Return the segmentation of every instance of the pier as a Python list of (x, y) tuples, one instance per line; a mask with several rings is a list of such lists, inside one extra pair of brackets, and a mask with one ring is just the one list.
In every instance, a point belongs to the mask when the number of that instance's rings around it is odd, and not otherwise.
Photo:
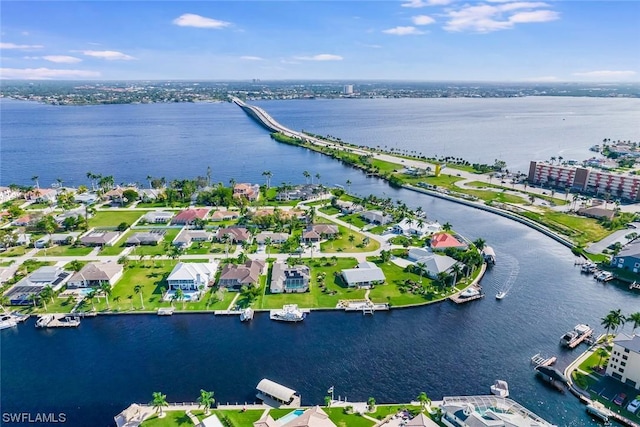
[(465, 296), (463, 291), (449, 297), (450, 300), (457, 304), (461, 304), (465, 303), (479, 299), (484, 298), (485, 294), (482, 291), (482, 287), (477, 283), (467, 288), (466, 292), (467, 291), (474, 292), (475, 291), (479, 293), (468, 296)]
[(539, 353), (538, 353), (532, 357), (530, 362), (536, 366), (549, 366), (553, 365), (556, 361), (558, 359), (554, 356), (550, 357), (544, 357)]
[(39, 316), (38, 321), (36, 323), (36, 327), (47, 328), (70, 327), (78, 327), (80, 324), (80, 318), (75, 316), (69, 316), (65, 314), (53, 314), (47, 315)]

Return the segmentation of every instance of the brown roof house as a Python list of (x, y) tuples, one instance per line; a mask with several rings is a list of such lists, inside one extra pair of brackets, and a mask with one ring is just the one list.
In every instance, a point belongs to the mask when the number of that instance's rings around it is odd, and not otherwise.
[(233, 243), (240, 243), (249, 242), (251, 239), (251, 234), (246, 228), (240, 227), (229, 227), (225, 228), (221, 228), (217, 230), (216, 237), (220, 241), (224, 240), (228, 235)]
[(218, 286), (238, 290), (243, 286), (258, 286), (260, 274), (261, 275), (265, 273), (266, 262), (261, 260), (249, 260), (244, 264), (239, 265), (235, 264), (226, 264), (222, 270), (218, 283)]
[(311, 242), (315, 242), (336, 236), (339, 232), (338, 226), (331, 224), (317, 224), (309, 226), (303, 233), (302, 238), (306, 241)]
[(103, 283), (108, 283), (112, 286), (120, 279), (123, 273), (123, 266), (115, 262), (92, 262), (87, 264), (79, 271), (73, 274), (67, 283), (67, 288), (85, 288), (100, 287)]
[(271, 416), (267, 414), (253, 424), (254, 427), (271, 427), (275, 426), (286, 427), (336, 427), (336, 425), (322, 409), (318, 406), (311, 407), (299, 416), (281, 425), (275, 422)]
[(235, 219), (239, 218), (240, 214), (238, 211), (218, 210), (211, 214), (210, 219), (213, 221), (222, 221)]
[(257, 184), (243, 183), (239, 183), (234, 186), (233, 191), (233, 197), (239, 198), (243, 197), (250, 201), (254, 201), (259, 199), (260, 193), (260, 186)]
[(175, 216), (171, 221), (171, 225), (180, 225), (193, 224), (196, 219), (205, 219), (207, 216), (210, 210), (206, 208), (190, 208), (182, 211)]

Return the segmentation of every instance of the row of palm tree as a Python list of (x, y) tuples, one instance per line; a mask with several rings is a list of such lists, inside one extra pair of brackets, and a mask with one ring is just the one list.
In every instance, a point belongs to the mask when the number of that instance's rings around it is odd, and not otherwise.
[(632, 334), (635, 334), (635, 330), (640, 327), (640, 312), (636, 312), (626, 316), (621, 312), (621, 309), (615, 309), (617, 310), (612, 310), (605, 316), (601, 320), (601, 324), (605, 329), (608, 336), (612, 330), (616, 335), (620, 328), (623, 328), (626, 322), (630, 322), (632, 325)]
[[(201, 388), (200, 395), (197, 399), (198, 407), (203, 407), (205, 415), (209, 415), (211, 407), (215, 404), (214, 393), (213, 391), (207, 391)], [(165, 415), (163, 411), (163, 407), (168, 407), (169, 405), (166, 399), (166, 395), (159, 392), (152, 392), (152, 400), (149, 404), (155, 409), (158, 414), (158, 418), (163, 418)]]

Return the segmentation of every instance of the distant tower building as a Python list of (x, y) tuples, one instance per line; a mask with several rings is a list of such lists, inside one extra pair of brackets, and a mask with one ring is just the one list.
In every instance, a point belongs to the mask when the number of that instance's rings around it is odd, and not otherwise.
[(353, 85), (344, 85), (343, 90), (343, 95), (352, 95), (354, 91), (353, 90)]

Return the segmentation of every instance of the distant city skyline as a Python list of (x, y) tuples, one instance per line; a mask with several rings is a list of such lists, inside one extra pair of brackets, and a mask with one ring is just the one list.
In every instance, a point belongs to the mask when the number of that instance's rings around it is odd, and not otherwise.
[(624, 1), (551, 2), (496, 0), (461, 2), (450, 0), (357, 1), (256, 1), (146, 2), (75, 1), (71, 2), (3, 1), (0, 19), (0, 75), (1, 79), (118, 80), (355, 80), (565, 82), (640, 82), (640, 2)]

